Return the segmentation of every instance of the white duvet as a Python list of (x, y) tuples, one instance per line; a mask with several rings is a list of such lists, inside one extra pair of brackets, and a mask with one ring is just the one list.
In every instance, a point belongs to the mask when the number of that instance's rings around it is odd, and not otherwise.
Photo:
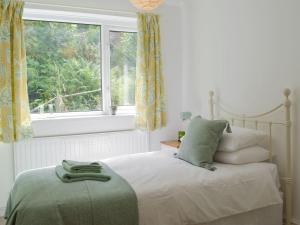
[(213, 172), (192, 165), (184, 161), (175, 158), (172, 153), (160, 152), (145, 153), (125, 156), (104, 160), (108, 165), (130, 183), (137, 195), (140, 221), (140, 225), (191, 225), (210, 222), (217, 219), (265, 207), (283, 203), (278, 188), (278, 178), (276, 165), (267, 163), (260, 163), (240, 165), (216, 164), (217, 170)]

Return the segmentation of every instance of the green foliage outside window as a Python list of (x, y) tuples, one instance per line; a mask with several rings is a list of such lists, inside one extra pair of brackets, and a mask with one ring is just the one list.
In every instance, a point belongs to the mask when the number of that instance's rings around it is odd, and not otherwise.
[[(27, 61), (28, 71), (28, 90), (31, 110), (35, 113), (39, 112), (42, 105), (45, 104), (44, 111), (49, 113), (49, 105), (53, 104), (54, 111), (59, 112), (78, 112), (102, 110), (102, 79), (101, 39), (101, 26), (94, 25), (79, 24), (25, 20)], [(110, 36), (111, 46), (111, 69), (110, 67), (112, 105), (134, 105), (134, 94), (136, 50), (136, 33), (116, 32), (114, 37)]]
[(135, 88), (136, 66), (136, 56), (137, 48), (136, 50), (137, 37), (137, 33), (123, 32), (111, 31), (110, 36), (111, 68), (110, 77), (111, 75), (111, 97), (112, 105), (135, 105)]

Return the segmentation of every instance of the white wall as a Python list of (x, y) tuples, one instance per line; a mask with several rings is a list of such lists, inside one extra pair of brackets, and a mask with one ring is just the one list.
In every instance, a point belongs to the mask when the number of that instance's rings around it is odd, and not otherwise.
[[(300, 1), (296, 0), (189, 0), (186, 9), (188, 13), (187, 22), (186, 42), (190, 43), (188, 53), (191, 57), (188, 66), (189, 70), (184, 74), (183, 93), (183, 109), (208, 116), (208, 93), (210, 89), (216, 90), (222, 102), (239, 112), (261, 112), (269, 109), (283, 100), (282, 90), (286, 87), (292, 88), (295, 114), (295, 131), (300, 131), (300, 107), (299, 103), (300, 93)], [(296, 132), (295, 137), (295, 153), (294, 157), (296, 182), (294, 188), (294, 217), (300, 221), (300, 163), (300, 140)]]
[[(161, 16), (162, 47), (164, 63), (165, 87), (168, 123), (167, 127), (157, 132), (153, 132), (150, 136), (151, 149), (156, 150), (160, 148), (159, 140), (172, 139), (176, 137), (176, 133), (180, 126), (179, 113), (181, 110), (182, 97), (181, 93), (182, 63), (181, 65), (182, 55), (179, 53), (182, 51), (181, 26), (181, 8), (176, 4), (165, 4), (157, 11)], [(67, 121), (56, 120), (49, 123), (43, 122), (35, 122), (34, 126), (37, 131), (37, 135), (42, 135), (61, 134), (61, 129), (67, 127), (66, 133), (94, 132), (106, 130), (112, 130), (118, 128), (115, 126), (109, 127), (106, 121), (102, 118), (85, 120)], [(13, 175), (12, 152), (9, 145), (0, 145), (0, 178), (1, 182), (0, 187), (0, 216), (2, 210), (5, 206), (9, 190), (13, 183)], [(135, 8), (129, 3), (129, 0), (88, 0), (84, 1), (78, 0), (52, 0), (51, 3), (47, 0), (33, 0), (29, 2), (34, 2), (50, 4), (61, 4), (73, 6), (106, 9), (135, 12)], [(132, 117), (124, 117), (111, 123), (117, 124), (119, 129), (134, 128)], [(43, 133), (39, 132), (43, 129)]]

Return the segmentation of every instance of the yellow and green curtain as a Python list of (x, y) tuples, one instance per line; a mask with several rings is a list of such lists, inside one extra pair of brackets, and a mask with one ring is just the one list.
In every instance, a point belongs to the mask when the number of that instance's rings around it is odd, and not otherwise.
[(24, 41), (23, 21), (22, 18), (24, 2), (13, 0), (0, 0), (0, 141), (8, 143), (20, 140), (31, 136), (32, 132), (27, 89), (27, 76), (26, 57)]
[(152, 131), (166, 126), (166, 114), (164, 100), (164, 86), (162, 70), (161, 44), (160, 35), (160, 20), (159, 15), (138, 13), (138, 33), (137, 56), (136, 95), (135, 93), (136, 108), (136, 124), (137, 128)]

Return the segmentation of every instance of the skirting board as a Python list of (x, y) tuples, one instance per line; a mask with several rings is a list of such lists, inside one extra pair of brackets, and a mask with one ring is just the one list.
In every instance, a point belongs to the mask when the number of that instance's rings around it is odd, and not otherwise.
[(5, 213), (5, 207), (0, 207), (0, 217), (3, 217)]

